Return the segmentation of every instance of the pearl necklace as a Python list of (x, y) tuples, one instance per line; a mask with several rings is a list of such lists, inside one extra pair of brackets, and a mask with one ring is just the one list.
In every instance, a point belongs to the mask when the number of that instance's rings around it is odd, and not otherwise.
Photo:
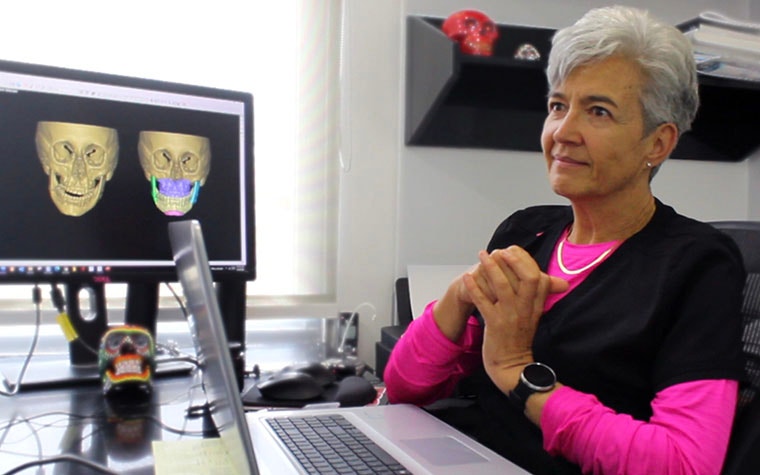
[(597, 265), (605, 259), (612, 251), (614, 246), (609, 248), (600, 255), (593, 261), (585, 266), (579, 269), (575, 270), (571, 270), (566, 267), (563, 262), (562, 253), (564, 244), (566, 241), (566, 237), (559, 242), (557, 250), (557, 262), (562, 272), (568, 275), (575, 275), (580, 274), (592, 268)]

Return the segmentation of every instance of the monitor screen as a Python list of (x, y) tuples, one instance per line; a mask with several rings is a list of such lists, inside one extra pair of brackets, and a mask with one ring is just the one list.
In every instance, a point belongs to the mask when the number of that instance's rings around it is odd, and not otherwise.
[(0, 244), (0, 282), (147, 282), (176, 281), (176, 273), (167, 233), (168, 222), (192, 218), (203, 223), (212, 273), (215, 280), (251, 280), (255, 277), (253, 171), (253, 97), (249, 93), (21, 63), (0, 61), (0, 212), (3, 222)]

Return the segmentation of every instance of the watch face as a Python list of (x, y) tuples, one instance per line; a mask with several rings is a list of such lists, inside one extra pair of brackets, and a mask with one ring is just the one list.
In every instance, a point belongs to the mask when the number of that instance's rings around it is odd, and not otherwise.
[(556, 382), (556, 376), (554, 372), (550, 367), (540, 363), (533, 363), (526, 366), (523, 371), (523, 377), (531, 386), (535, 386), (537, 390), (544, 389), (551, 389)]

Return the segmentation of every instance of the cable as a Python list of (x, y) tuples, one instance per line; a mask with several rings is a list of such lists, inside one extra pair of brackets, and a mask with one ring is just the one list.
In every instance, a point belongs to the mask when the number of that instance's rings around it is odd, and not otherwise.
[[(181, 352), (175, 348), (168, 345), (156, 343), (156, 346), (168, 351), (173, 357), (156, 362), (161, 364), (175, 362), (185, 362), (190, 363), (199, 368), (200, 364), (196, 357)], [(187, 319), (188, 315), (188, 311), (184, 303), (183, 299), (175, 290), (169, 282), (164, 282), (165, 285), (173, 295), (182, 312), (184, 317)]]
[(62, 293), (58, 287), (56, 283), (51, 284), (51, 289), (50, 294), (52, 303), (59, 313), (66, 313), (65, 308), (65, 300)]
[(32, 342), (30, 348), (21, 368), (15, 384), (11, 384), (5, 375), (0, 370), (0, 376), (2, 376), (2, 388), (0, 388), (0, 395), (5, 396), (13, 396), (18, 393), (28, 366), (31, 359), (36, 349), (39, 337), (41, 322), (41, 294), (38, 284), (35, 283), (33, 289), (33, 302), (35, 306), (35, 329)]
[(368, 302), (363, 302), (356, 306), (352, 312), (342, 336), (340, 343), (338, 346), (337, 351), (339, 354), (343, 354), (345, 352), (345, 348), (344, 348), (347, 336), (355, 319), (358, 315), (358, 310), (364, 306), (371, 308), (373, 313), (371, 320), (374, 321), (376, 317), (376, 310), (375, 306)]
[(6, 472), (2, 475), (10, 475), (15, 474), (32, 467), (35, 467), (63, 462), (77, 463), (102, 473), (113, 475), (118, 475), (118, 472), (112, 470), (106, 466), (96, 463), (82, 457), (71, 454), (62, 454), (21, 464)]
[[(85, 424), (95, 422), (99, 422), (99, 426), (106, 420), (106, 416), (101, 414), (85, 415), (78, 414), (60, 411), (52, 411), (47, 413), (39, 414), (29, 417), (19, 418), (17, 417), (9, 421), (0, 427), (7, 432), (17, 425), (26, 424), (29, 428), (28, 434), (12, 442), (5, 441), (2, 445), (2, 452), (6, 451), (6, 448), (22, 442), (28, 438), (33, 437), (39, 441), (39, 432), (54, 427), (60, 428), (64, 427), (67, 428), (72, 426), (72, 421), (77, 421), (81, 424)], [(36, 420), (49, 418), (53, 416), (59, 416), (63, 419), (55, 419), (50, 422), (35, 422)], [(38, 457), (41, 456), (41, 448), (38, 442)]]
[(188, 311), (181, 296), (177, 293), (171, 285), (170, 283), (166, 282), (165, 283), (165, 284), (173, 295), (177, 302), (185, 318), (189, 317), (188, 316)]
[(156, 360), (156, 365), (162, 365), (170, 363), (188, 363), (193, 365), (196, 367), (200, 367), (199, 361), (195, 358), (189, 355), (184, 356), (180, 356), (168, 358), (164, 359)]
[(91, 353), (98, 355), (99, 351), (92, 347), (79, 337), (77, 332), (72, 325), (68, 314), (65, 308), (66, 303), (62, 293), (56, 283), (52, 283), (50, 292), (51, 300), (58, 313), (58, 315), (56, 319), (63, 332), (64, 336), (70, 343), (75, 341)]

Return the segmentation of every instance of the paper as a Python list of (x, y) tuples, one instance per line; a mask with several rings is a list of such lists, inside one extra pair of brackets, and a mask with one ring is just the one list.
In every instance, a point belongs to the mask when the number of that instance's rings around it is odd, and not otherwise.
[(155, 468), (155, 475), (229, 475), (237, 473), (221, 438), (210, 438), (206, 439), (186, 439), (170, 441), (154, 441), (152, 445)]
[(421, 315), (426, 305), (432, 301), (440, 298), (454, 279), (469, 269), (473, 265), (469, 264), (457, 264), (453, 265), (409, 265), (407, 271), (409, 282), (409, 292), (412, 310), (412, 317), (416, 318)]

